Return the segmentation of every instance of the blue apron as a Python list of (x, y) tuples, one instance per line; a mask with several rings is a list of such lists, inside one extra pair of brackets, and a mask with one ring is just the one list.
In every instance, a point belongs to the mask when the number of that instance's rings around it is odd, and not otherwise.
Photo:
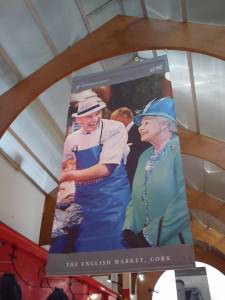
[[(75, 198), (75, 202), (82, 206), (82, 213), (83, 221), (78, 226), (78, 232), (73, 251), (76, 252), (87, 251), (85, 252), (119, 249), (125, 248), (122, 243), (121, 234), (124, 222), (126, 209), (130, 198), (130, 189), (126, 171), (122, 159), (121, 163), (112, 171), (111, 175), (108, 176), (91, 183), (86, 183), (76, 184)], [(75, 151), (77, 169), (80, 170), (93, 166), (99, 163), (100, 155), (102, 150), (101, 139), (103, 123), (99, 143), (97, 146), (83, 150), (76, 149)]]
[[(113, 171), (110, 175), (91, 183), (87, 183), (75, 184), (75, 202), (81, 206), (81, 213), (84, 220), (72, 230), (76, 232), (76, 234), (69, 234), (52, 240), (51, 244), (50, 253), (80, 252), (84, 251), (88, 252), (118, 249), (124, 248), (122, 243), (121, 234), (124, 222), (126, 209), (130, 198), (130, 187), (123, 161), (122, 159), (121, 162)], [(101, 139), (103, 128), (103, 122), (98, 146), (82, 150), (77, 149), (73, 151), (76, 158), (76, 169), (81, 170), (95, 165), (99, 163), (100, 156), (102, 148)]]

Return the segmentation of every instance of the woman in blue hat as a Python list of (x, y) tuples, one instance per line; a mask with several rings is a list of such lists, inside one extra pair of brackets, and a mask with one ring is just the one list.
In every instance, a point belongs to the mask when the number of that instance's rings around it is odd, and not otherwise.
[(176, 131), (176, 117), (173, 99), (167, 97), (151, 101), (145, 108), (143, 112), (135, 117), (134, 121), (139, 127), (142, 142), (147, 142), (153, 145), (144, 151), (139, 160), (134, 179), (132, 190), (132, 197), (127, 209), (123, 232), (124, 241), (127, 247), (132, 248), (168, 245), (191, 244), (192, 240), (189, 225), (189, 218), (187, 206), (185, 187), (180, 151), (179, 140)]

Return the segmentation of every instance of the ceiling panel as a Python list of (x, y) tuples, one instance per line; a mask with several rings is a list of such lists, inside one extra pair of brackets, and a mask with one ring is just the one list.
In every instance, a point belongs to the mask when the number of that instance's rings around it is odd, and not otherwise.
[(24, 0), (1, 0), (0, 19), (0, 36), (1, 44), (4, 49), (15, 64), (24, 77), (26, 76), (34, 71), (47, 62), (52, 58), (52, 54), (43, 37), (36, 25), (33, 19), (23, 1)]
[(182, 155), (183, 161), (184, 171), (186, 183), (190, 186), (196, 190), (207, 193), (213, 197), (225, 201), (225, 184), (224, 186), (225, 178), (225, 170), (215, 165), (210, 162), (206, 161), (194, 156), (188, 155)]
[(10, 88), (17, 83), (18, 80), (16, 75), (13, 73), (11, 69), (0, 56), (0, 94), (2, 94), (8, 90)]
[(91, 13), (100, 7), (104, 6), (106, 3), (106, 6), (108, 2), (115, 1), (113, 0), (109, 1), (109, 0), (81, 0), (83, 1), (77, 0), (80, 1), (82, 3), (84, 10), (84, 11), (86, 14), (87, 15)]
[(147, 10), (149, 18), (161, 19), (170, 20), (181, 21), (180, 6), (180, 1), (178, 0), (145, 0)]
[(118, 2), (119, 1), (113, 0), (112, 1), (108, 1), (102, 8), (98, 9), (92, 13), (88, 15), (88, 20), (90, 24), (91, 30), (93, 31), (111, 19), (115, 16), (119, 14), (122, 14), (120, 6)]
[(185, 2), (187, 2), (187, 8), (188, 20), (193, 22), (204, 23), (210, 24), (225, 25), (225, 19), (224, 15), (225, 7), (225, 1), (223, 0), (204, 1), (200, 0), (190, 0)]
[(47, 174), (33, 158), (14, 138), (11, 134), (7, 131), (3, 136), (1, 139), (1, 149), (13, 160), (14, 160), (24, 173), (28, 175), (41, 189), (47, 193), (51, 192), (51, 191), (57, 187), (57, 183)]
[(131, 16), (143, 17), (143, 12), (141, 7), (140, 0), (139, 1), (135, 0), (123, 0), (122, 3), (123, 1), (124, 10), (126, 15)]
[(186, 184), (194, 189), (202, 192), (204, 189), (204, 179), (203, 164), (203, 160), (202, 160), (197, 157), (183, 154), (182, 157), (183, 161), (183, 165), (185, 178)]
[(40, 18), (55, 46), (58, 52), (61, 52), (71, 45), (75, 42), (87, 35), (87, 31), (81, 17), (78, 9), (74, 0), (58, 0), (50, 1), (30, 0), (26, 1), (31, 1), (34, 6), (36, 11)]
[(198, 108), (199, 114), (200, 132), (205, 135), (218, 139), (225, 141), (225, 117), (224, 119), (225, 111), (225, 103), (224, 99), (225, 91), (225, 61), (220, 60), (215, 58), (200, 54), (194, 53), (193, 52), (192, 56), (195, 85)]
[(180, 51), (167, 51), (168, 60), (169, 64), (170, 72), (170, 77), (176, 106), (177, 118), (178, 120), (184, 127), (194, 131), (196, 130), (193, 106), (189, 71), (186, 52)]
[(204, 169), (205, 177), (204, 175), (205, 183), (205, 192), (215, 197), (220, 199), (225, 200), (225, 172), (224, 170), (209, 162), (205, 161), (204, 164)]
[(39, 96), (39, 98), (43, 105), (59, 127), (63, 135), (65, 133), (66, 129), (66, 123), (68, 107), (70, 97), (71, 85), (70, 85), (68, 80), (64, 79), (59, 81), (52, 86)]
[(59, 176), (59, 169), (61, 161), (62, 156), (63, 144), (63, 139), (59, 136), (57, 131), (51, 121), (42, 109), (36, 100), (24, 111), (21, 113), (11, 125), (11, 127), (14, 131), (32, 151), (34, 155), (38, 157), (49, 170), (57, 177)]

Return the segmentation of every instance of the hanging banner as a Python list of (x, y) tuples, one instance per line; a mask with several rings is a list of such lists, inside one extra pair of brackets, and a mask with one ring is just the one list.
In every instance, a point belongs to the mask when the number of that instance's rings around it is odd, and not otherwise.
[(176, 286), (177, 292), (177, 299), (180, 300), (211, 300), (207, 276), (206, 269), (205, 267), (199, 267), (194, 269), (178, 270), (175, 271)]
[(169, 71), (167, 57), (161, 56), (147, 62), (137, 63), (114, 70), (81, 77), (75, 77), (73, 83), (67, 125), (67, 136), (65, 140), (61, 175), (52, 234), (52, 241), (48, 261), (47, 271), (48, 275), (90, 274), (131, 272), (194, 267), (194, 259), (182, 164), (176, 124), (176, 115), (170, 82), (165, 79), (165, 73)]

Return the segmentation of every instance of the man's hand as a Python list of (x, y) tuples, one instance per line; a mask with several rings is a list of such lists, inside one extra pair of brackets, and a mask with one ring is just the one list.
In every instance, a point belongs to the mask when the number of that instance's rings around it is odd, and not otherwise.
[(65, 170), (69, 171), (70, 170), (75, 170), (76, 168), (76, 163), (75, 159), (71, 158), (73, 159), (68, 159), (62, 163), (62, 169)]
[(108, 169), (107, 165), (103, 164), (97, 164), (93, 166), (85, 169), (79, 170), (62, 170), (60, 179), (60, 183), (67, 181), (84, 182), (92, 180), (100, 179), (102, 178), (110, 175), (110, 171)]
[(76, 170), (69, 170), (71, 171), (66, 170), (62, 170), (61, 173), (61, 175), (59, 181), (60, 183), (68, 181), (74, 181), (76, 176)]

